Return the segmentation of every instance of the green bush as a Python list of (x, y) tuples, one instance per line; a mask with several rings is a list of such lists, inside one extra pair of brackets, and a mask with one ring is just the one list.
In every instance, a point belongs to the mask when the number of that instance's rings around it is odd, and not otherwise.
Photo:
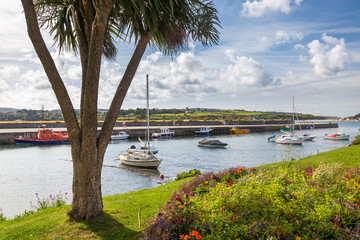
[(358, 145), (360, 144), (360, 135), (358, 135), (354, 138), (356, 139), (350, 144), (351, 146)]
[(174, 180), (179, 180), (184, 179), (190, 177), (197, 176), (195, 175), (201, 174), (200, 170), (194, 169), (193, 169), (188, 172), (184, 172), (179, 174), (178, 173), (176, 179)]

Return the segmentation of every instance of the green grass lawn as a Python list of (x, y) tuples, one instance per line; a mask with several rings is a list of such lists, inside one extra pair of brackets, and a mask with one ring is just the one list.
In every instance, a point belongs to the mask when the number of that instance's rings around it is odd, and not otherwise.
[[(174, 191), (177, 191), (184, 182), (189, 182), (192, 178), (165, 184), (156, 188), (137, 191), (103, 198), (104, 206), (104, 215), (99, 219), (95, 221), (86, 221), (79, 223), (70, 220), (67, 214), (71, 206), (63, 206), (55, 208), (50, 208), (31, 214), (13, 219), (0, 222), (0, 239), (138, 239), (143, 236), (144, 232), (142, 231), (152, 223), (152, 219), (157, 215), (160, 206), (165, 206), (172, 196)], [(258, 169), (268, 169), (269, 173), (273, 169), (280, 169), (284, 170), (295, 167), (299, 169), (315, 167), (321, 164), (325, 164), (350, 167), (355, 167), (359, 166), (360, 160), (360, 145), (347, 147), (323, 153), (302, 159), (298, 161), (284, 162), (267, 165)], [(253, 188), (254, 195), (259, 193), (255, 182), (251, 187), (247, 186), (247, 195), (251, 196)], [(199, 207), (208, 208), (212, 205), (213, 207), (223, 200), (217, 200), (213, 202), (208, 199), (209, 206), (202, 206), (203, 202), (199, 203)], [(138, 216), (140, 210), (141, 225), (139, 228), (139, 221)], [(229, 183), (224, 183), (223, 187), (228, 187)], [(236, 206), (229, 205), (228, 208), (235, 208)], [(294, 176), (289, 180), (295, 180)]]
[[(0, 222), (0, 239), (137, 239), (142, 236), (141, 230), (145, 228), (145, 221), (156, 214), (160, 206), (168, 200), (173, 191), (179, 187), (183, 181), (171, 182), (153, 189), (147, 189), (118, 195), (103, 197), (104, 209), (104, 215), (96, 221), (86, 221), (79, 223), (70, 220), (67, 214), (71, 206), (64, 206), (56, 208), (51, 208), (31, 214), (27, 216), (18, 217), (14, 219)], [(139, 222), (138, 215), (140, 208), (140, 215), (141, 225), (139, 228)]]

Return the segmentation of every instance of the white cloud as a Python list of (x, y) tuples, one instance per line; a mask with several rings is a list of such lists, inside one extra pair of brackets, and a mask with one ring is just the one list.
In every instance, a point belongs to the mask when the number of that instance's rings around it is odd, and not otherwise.
[(254, 17), (259, 17), (266, 13), (267, 12), (275, 12), (279, 11), (284, 13), (287, 14), (291, 11), (293, 4), (298, 5), (300, 5), (303, 0), (293, 0), (295, 1), (289, 0), (256, 0), (252, 1), (250, 0), (246, 0), (246, 1), (243, 5), (243, 9), (241, 13), (243, 16)]
[(302, 44), (296, 44), (294, 47), (294, 49), (306, 49), (306, 47)]
[(345, 41), (343, 38), (339, 39), (334, 37), (328, 36), (324, 33), (321, 38), (322, 42), (318, 40), (314, 40), (307, 45), (311, 58), (310, 62), (314, 65), (314, 72), (319, 75), (333, 75), (341, 71), (345, 70), (350, 60), (348, 51), (345, 45)]
[(236, 56), (234, 51), (228, 50), (226, 54), (228, 58), (232, 63), (227, 66), (227, 68), (220, 73), (220, 77), (222, 84), (227, 81), (227, 90), (232, 91), (240, 91), (244, 90), (248, 88), (258, 87), (259, 88), (269, 86), (275, 86), (281, 84), (280, 79), (272, 76), (269, 71), (256, 61), (252, 58), (241, 56)]
[(287, 32), (280, 30), (276, 32), (275, 37), (275, 43), (276, 45), (280, 45), (294, 41), (300, 40), (303, 39), (303, 34), (301, 33), (291, 32)]

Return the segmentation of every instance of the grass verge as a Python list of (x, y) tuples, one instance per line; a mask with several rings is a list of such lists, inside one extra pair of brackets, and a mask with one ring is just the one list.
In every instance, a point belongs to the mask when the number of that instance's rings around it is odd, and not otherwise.
[[(95, 239), (138, 239), (144, 234), (140, 231), (145, 228), (145, 221), (156, 214), (159, 208), (164, 202), (166, 203), (170, 196), (183, 182), (188, 180), (186, 179), (181, 181), (171, 182), (153, 189), (147, 189), (118, 195), (103, 197), (104, 208), (104, 212), (103, 216), (95, 221), (85, 221), (80, 223), (69, 220), (67, 213), (70, 209), (69, 205), (55, 208), (50, 208), (27, 215), (0, 222), (0, 239)], [(140, 209), (140, 217), (141, 225), (139, 228), (139, 218), (137, 217)]]

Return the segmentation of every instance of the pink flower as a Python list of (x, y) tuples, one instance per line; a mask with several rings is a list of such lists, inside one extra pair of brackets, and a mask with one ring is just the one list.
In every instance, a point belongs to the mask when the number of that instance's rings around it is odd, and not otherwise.
[(336, 221), (334, 222), (340, 222), (340, 216), (338, 215), (336, 215), (334, 220)]

